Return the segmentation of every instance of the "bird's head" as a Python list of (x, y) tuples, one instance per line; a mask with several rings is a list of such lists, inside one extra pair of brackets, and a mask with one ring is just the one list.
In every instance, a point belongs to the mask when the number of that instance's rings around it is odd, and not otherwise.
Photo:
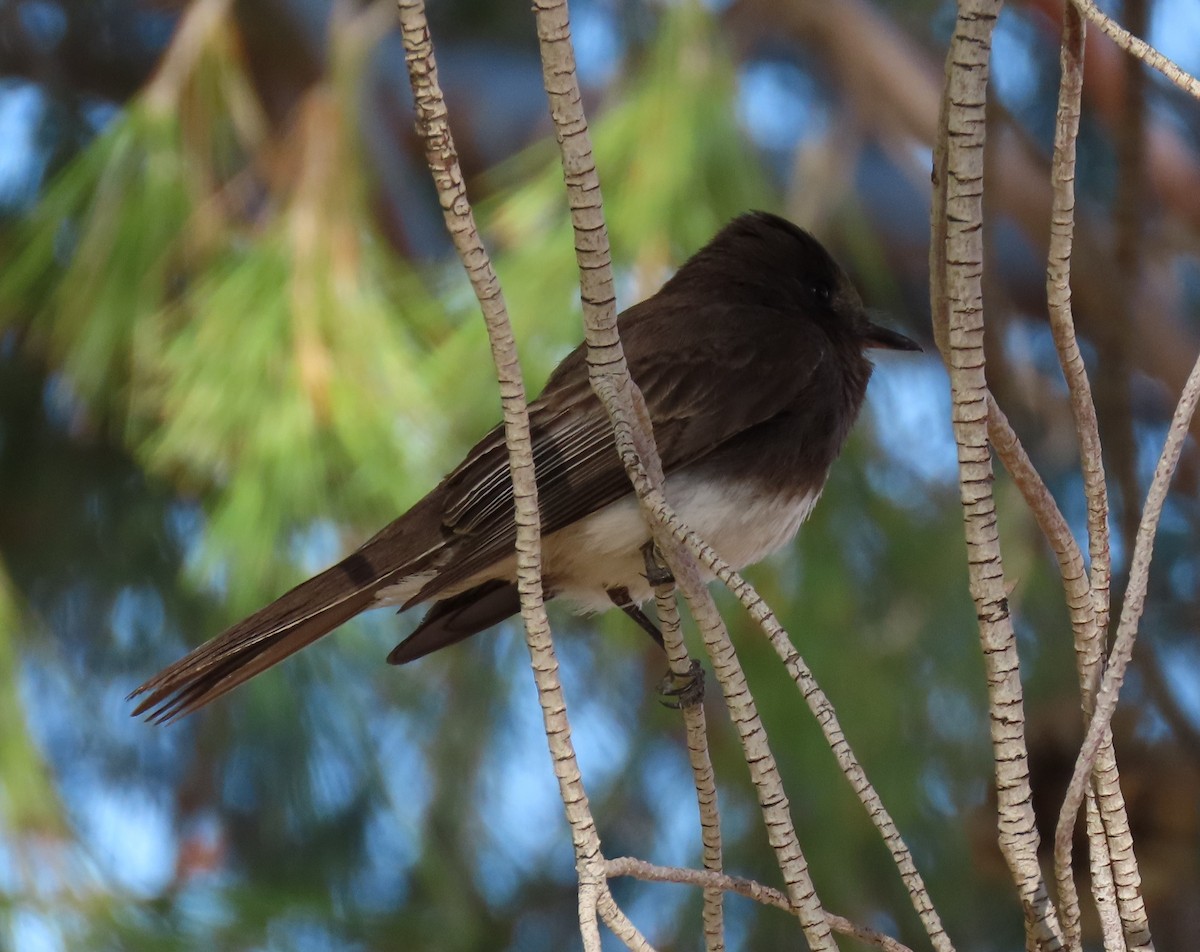
[(780, 216), (758, 210), (740, 216), (727, 225), (679, 271), (669, 284), (686, 285), (692, 293), (705, 292), (736, 297), (738, 301), (773, 307), (822, 324), (832, 336), (845, 340), (848, 333), (863, 348), (921, 351), (921, 346), (906, 336), (872, 321), (854, 285), (821, 243), (806, 231)]

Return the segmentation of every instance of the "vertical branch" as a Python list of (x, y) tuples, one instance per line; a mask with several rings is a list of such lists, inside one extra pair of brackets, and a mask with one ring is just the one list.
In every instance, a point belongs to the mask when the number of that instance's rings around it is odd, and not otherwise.
[(599, 952), (600, 941), (593, 910), (604, 907), (605, 884), (599, 839), (575, 756), (542, 592), (540, 522), (527, 405), (516, 347), (499, 283), (479, 236), (467, 196), (438, 78), (423, 0), (399, 0), (400, 23), (419, 130), (451, 237), (470, 279), (485, 318), (500, 387), (516, 513), (518, 587), (529, 650), (553, 764), (572, 834), (580, 883), (580, 914), (585, 950)]
[(1103, 634), (1107, 629), (1111, 568), (1108, 523), (1108, 497), (1096, 413), (1088, 376), (1076, 339), (1071, 303), (1070, 272), (1074, 229), (1076, 146), (1078, 136), (1083, 79), (1084, 25), (1077, 11), (1068, 4), (1065, 10), (1061, 52), (1061, 77), (1051, 178), (1053, 191), (1047, 273), (1047, 296), (1051, 331), (1068, 389), (1070, 404), (1080, 445), (1081, 466), (1086, 497), (1094, 622), (1082, 643), (1076, 645), (1083, 671), (1084, 712), (1090, 713), (1099, 663), (1104, 649)]
[(970, 588), (976, 608), (988, 680), (990, 721), (994, 752), (999, 812), (999, 844), (1014, 877), (1033, 941), (1047, 949), (1062, 948), (1062, 933), (1037, 861), (1038, 837), (1032, 804), (1024, 726), (1023, 697), (1015, 635), (1008, 608), (992, 484), (993, 476), (987, 431), (987, 387), (984, 373), (982, 280), (982, 202), (986, 91), (991, 34), (1000, 5), (989, 0), (960, 0), (956, 27), (947, 56), (945, 99), (937, 153), (946, 163), (935, 170), (934, 246), (931, 251), (935, 337), (945, 343), (952, 389), (954, 431), (958, 449), (960, 493), (963, 508)]
[[(1200, 360), (1196, 361), (1177, 404), (1163, 449), (1146, 499), (1131, 561), (1130, 578), (1112, 651), (1096, 697), (1095, 713), (1089, 725), (1065, 798), (1056, 833), (1058, 837), (1067, 836), (1082, 802), (1087, 780), (1094, 767), (1109, 728), (1137, 636), (1138, 626), (1144, 608), (1154, 541), (1170, 481), (1178, 462), (1191, 420), (1200, 397)], [(1143, 909), (1140, 918), (1132, 924), (1124, 922), (1127, 942), (1132, 950), (1147, 950), (1153, 948)], [(1136, 896), (1137, 905), (1141, 907), (1141, 897)]]
[[(1076, 655), (1085, 720), (1092, 716), (1110, 610), (1111, 561), (1109, 544), (1107, 491), (1095, 408), (1088, 376), (1077, 343), (1071, 306), (1070, 270), (1074, 225), (1074, 178), (1083, 80), (1085, 24), (1076, 7), (1066, 5), (1061, 46), (1061, 76), (1051, 177), (1053, 194), (1047, 276), (1047, 293), (1052, 333), (1067, 384), (1078, 440), (1088, 508), (1088, 532), (1092, 565), (1091, 584), (1094, 619), (1084, 632), (1076, 632)], [(1088, 828), (1095, 898), (1101, 905), (1101, 922), (1107, 926), (1112, 920), (1103, 908), (1106, 892), (1096, 890), (1109, 878), (1113, 881), (1120, 916), (1127, 934), (1133, 934), (1146, 918), (1140, 896), (1140, 879), (1121, 790), (1111, 732), (1106, 730), (1096, 764), (1093, 793), (1089, 793)], [(1055, 865), (1068, 941), (1076, 948), (1079, 942), (1078, 910), (1071, 864), (1072, 835), (1061, 819), (1055, 837)], [(1125, 474), (1125, 511), (1132, 514), (1135, 480)], [(1132, 460), (1132, 446), (1120, 455)], [(1103, 825), (1093, 823), (1095, 809)]]
[[(1141, 496), (1137, 472), (1137, 445), (1131, 404), (1135, 314), (1138, 307), (1137, 292), (1141, 270), (1140, 249), (1145, 196), (1144, 169), (1144, 71), (1137, 57), (1124, 57), (1121, 64), (1119, 117), (1112, 130), (1116, 155), (1116, 190), (1113, 212), (1115, 231), (1113, 254), (1115, 267), (1114, 298), (1109, 320), (1096, 328), (1095, 341), (1099, 357), (1098, 398), (1099, 410), (1105, 421), (1110, 463), (1121, 500), (1117, 521), (1127, 546), (1136, 535), (1140, 519), (1136, 502)], [(1146, 14), (1144, 0), (1124, 0), (1122, 7), (1130, 29), (1136, 34), (1144, 33)]]
[(600, 189), (581, 100), (565, 0), (536, 0), (534, 7), (546, 91), (559, 144), (576, 242), (588, 353), (589, 378), (613, 424), (618, 450), (629, 474), (647, 522), (700, 627), (733, 720), (738, 730), (773, 848), (806, 939), (815, 952), (837, 948), (790, 817), (789, 804), (763, 728), (726, 631), (692, 558), (671, 536), (663, 513), (671, 514), (662, 493), (662, 471), (643, 400), (630, 379), (617, 329), (607, 232), (603, 220)]
[(807, 665), (770, 608), (754, 589), (707, 544), (681, 522), (659, 494), (647, 497), (654, 515), (714, 577), (726, 585), (767, 637), (807, 703), (839, 765), (892, 855), (915, 910), (919, 915), (934, 948), (940, 952), (953, 952), (953, 946), (941, 923), (924, 883), (898, 830), (845, 737), (832, 704), (820, 688)]
[[(1082, 553), (1056, 503), (1001, 409), (989, 394), (988, 403), (988, 437), (1019, 489), (1056, 556), (1073, 631), (1077, 661), (1081, 656), (1079, 648), (1098, 631), (1089, 582), (1085, 571)], [(1121, 941), (1109, 847), (1102, 825), (1098, 825), (1099, 815), (1094, 794), (1089, 790), (1087, 803), (1093, 878), (1092, 894), (1098, 905), (1107, 943), (1111, 938)], [(1065, 942), (1070, 949), (1079, 949), (1081, 940), (1079, 899), (1071, 869), (1070, 840), (1062, 848), (1056, 840), (1056, 876)], [(1112, 921), (1118, 921), (1115, 934), (1110, 928)]]
[[(1094, 783), (1087, 792), (1085, 801), (1086, 829), (1090, 850), (1091, 892), (1097, 908), (1105, 952), (1125, 952), (1126, 948), (1124, 933), (1117, 898), (1117, 893), (1107, 832), (1099, 810)], [(1064, 902), (1060, 897), (1060, 909)], [(1067, 914), (1063, 911), (1064, 921)]]
[[(704, 869), (719, 875), (723, 869), (721, 832), (717, 788), (708, 745), (704, 706), (698, 703), (683, 706), (682, 711), (686, 728), (688, 753), (696, 791), (700, 818)], [(655, 588), (656, 613), (672, 673), (678, 678), (692, 678), (702, 671), (698, 663), (690, 660), (682, 637), (679, 611), (673, 582)], [(706, 952), (724, 952), (723, 890), (706, 884), (703, 891), (703, 917)]]
[[(1074, 332), (1070, 293), (1070, 271), (1074, 218), (1075, 149), (1078, 135), (1083, 81), (1084, 24), (1077, 10), (1068, 3), (1065, 8), (1060, 53), (1060, 82), (1051, 177), (1053, 190), (1047, 272), (1047, 299), (1051, 331), (1067, 386), (1080, 450), (1080, 461), (1087, 504), (1088, 534), (1092, 568), (1089, 587), (1090, 611), (1084, 627), (1076, 627), (1074, 642), (1084, 715), (1090, 715), (1107, 624), (1111, 575), (1107, 491), (1094, 401), (1090, 392), (1090, 384)], [(1070, 950), (1081, 949), (1080, 905), (1072, 867), (1072, 836), (1054, 841), (1055, 876), (1065, 941)], [(1111, 858), (1106, 841), (1092, 839), (1088, 830), (1093, 869), (1102, 855)], [(1094, 809), (1094, 798), (1089, 796), (1089, 805)]]

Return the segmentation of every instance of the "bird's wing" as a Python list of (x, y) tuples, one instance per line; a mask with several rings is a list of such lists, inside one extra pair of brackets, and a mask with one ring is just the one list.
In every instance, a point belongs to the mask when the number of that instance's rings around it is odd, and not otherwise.
[[(663, 339), (655, 325), (675, 317), (661, 300), (644, 317), (632, 308), (620, 331), (630, 358), (630, 370), (648, 405), (665, 473), (702, 458), (733, 437), (776, 416), (800, 400), (829, 349), (826, 336), (807, 320), (781, 321), (779, 313), (770, 309), (708, 307), (682, 323), (694, 331), (687, 339), (670, 341), (657, 350), (648, 339)], [(543, 535), (554, 532), (631, 492), (607, 416), (587, 381), (586, 350), (581, 346), (563, 361), (529, 411)], [(452, 559), (407, 604), (421, 603), (509, 555), (515, 548), (514, 504), (503, 428), (490, 432), (446, 480), (443, 515), (445, 526), (455, 538)]]

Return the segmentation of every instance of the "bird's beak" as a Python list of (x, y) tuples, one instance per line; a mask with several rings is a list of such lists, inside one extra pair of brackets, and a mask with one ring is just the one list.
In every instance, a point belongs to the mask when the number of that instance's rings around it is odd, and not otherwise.
[(883, 326), (873, 323), (868, 323), (864, 332), (861, 336), (864, 342), (863, 346), (869, 348), (878, 348), (907, 351), (922, 351), (921, 346), (906, 336)]

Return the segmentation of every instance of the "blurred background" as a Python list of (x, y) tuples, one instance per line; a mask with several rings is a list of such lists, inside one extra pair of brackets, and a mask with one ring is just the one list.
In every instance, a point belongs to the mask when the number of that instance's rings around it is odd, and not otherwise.
[[(418, 620), (378, 611), (183, 722), (163, 729), (131, 719), (125, 695), (155, 670), (350, 549), (425, 493), (500, 415), (482, 320), (448, 242), (416, 138), (393, 6), (316, 0), (0, 0), (0, 947), (18, 950), (555, 950), (579, 947), (573, 860), (519, 627), (510, 624), (400, 670), (383, 658)], [(945, 0), (575, 1), (573, 31), (598, 160), (622, 307), (644, 297), (730, 217), (753, 206), (782, 212), (820, 235), (852, 273), (868, 304), (927, 345), (925, 356), (880, 356), (865, 413), (813, 517), (793, 548), (747, 574), (778, 611), (837, 707), (848, 736), (902, 830), (960, 949), (1022, 949), (1021, 915), (995, 845), (983, 674), (964, 566), (946, 377), (930, 342), (927, 276), (930, 153), (953, 5)], [(1200, 107), (1089, 33), (1073, 296), (1107, 451), (1119, 593), (1130, 538), (1176, 396), (1200, 344)], [(429, 10), (454, 132), (534, 389), (581, 335), (572, 242), (527, 3), (440, 0)], [(1030, 0), (1006, 6), (995, 36), (987, 192), (988, 378), (1081, 538), (1085, 511), (1068, 406), (1046, 323), (1044, 276), (1061, 5)], [(1115, 731), (1152, 925), (1162, 950), (1200, 945), (1200, 549), (1200, 459), (1189, 444), (1161, 528), (1141, 638)], [(698, 866), (699, 828), (679, 717), (656, 702), (662, 657), (623, 616), (581, 620), (551, 609), (579, 755), (607, 854)], [(830, 910), (925, 946), (887, 855), (774, 654), (726, 597), (722, 600), (781, 765), (817, 886)], [(1022, 652), (1035, 793), (1048, 830), (1081, 735), (1070, 633), (1053, 563), (1006, 476), (998, 474), (1003, 540)], [(778, 883), (735, 736), (716, 690), (708, 700), (729, 871)], [(699, 947), (699, 891), (617, 881), (615, 895), (659, 949)], [(1129, 0), (1108, 9), (1194, 73), (1200, 66), (1200, 7), (1190, 0)], [(794, 948), (799, 932), (783, 913), (727, 899), (730, 949)]]

